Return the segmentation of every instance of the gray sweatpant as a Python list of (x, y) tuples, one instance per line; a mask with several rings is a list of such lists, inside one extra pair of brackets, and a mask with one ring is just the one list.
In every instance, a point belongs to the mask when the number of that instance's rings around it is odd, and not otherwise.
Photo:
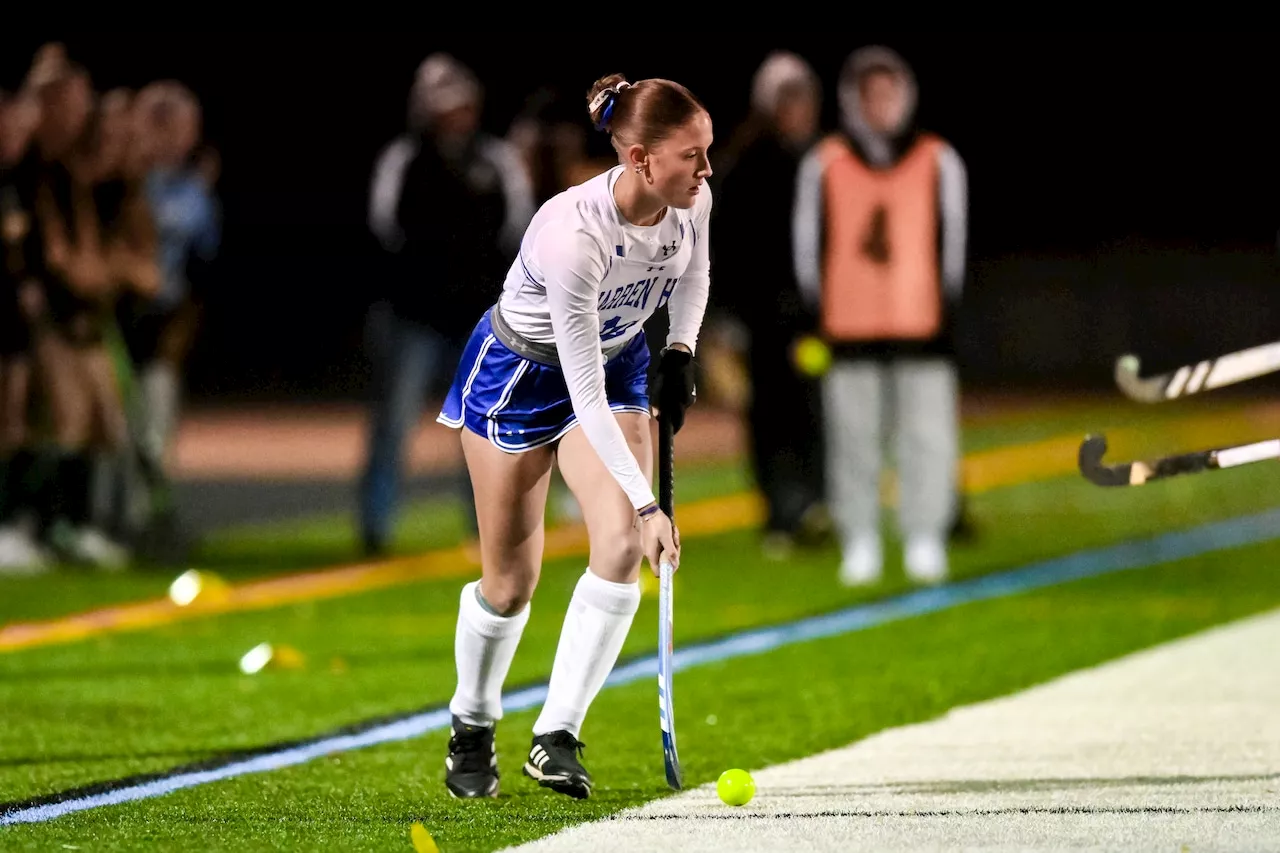
[(879, 532), (883, 433), (893, 433), (898, 476), (898, 527), (903, 536), (926, 535), (945, 537), (956, 511), (956, 486), (959, 447), (958, 383), (954, 366), (948, 359), (913, 359), (890, 361), (836, 360), (824, 378), (823, 387), (830, 511), (842, 541)]

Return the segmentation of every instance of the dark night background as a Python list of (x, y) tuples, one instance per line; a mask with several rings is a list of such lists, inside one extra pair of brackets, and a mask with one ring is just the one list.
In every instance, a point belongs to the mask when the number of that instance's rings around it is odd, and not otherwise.
[[(475, 69), (487, 87), (485, 128), (503, 134), (529, 94), (548, 83), (577, 98), (601, 75), (664, 76), (684, 82), (709, 105), (722, 144), (745, 113), (751, 76), (771, 48), (793, 49), (812, 61), (826, 83), (827, 125), (835, 119), (834, 79), (848, 52), (867, 43), (888, 43), (914, 65), (921, 88), (920, 121), (950, 139), (968, 163), (971, 205), (969, 299), (962, 320), (962, 368), (972, 384), (1107, 384), (1113, 359), (1124, 348), (1137, 348), (1152, 368), (1279, 338), (1280, 130), (1274, 117), (1280, 61), (1274, 34), (1001, 34), (848, 32), (842, 36), (654, 31), (647, 13), (587, 33), (385, 34), (164, 34), (6, 33), (0, 36), (0, 86), (15, 86), (41, 42), (60, 39), (103, 88), (174, 76), (190, 85), (204, 102), (207, 138), (222, 152), (221, 196), (227, 216), (218, 286), (191, 368), (192, 394), (199, 398), (359, 397), (363, 390), (360, 325), (374, 285), (363, 271), (370, 247), (363, 220), (371, 166), (378, 149), (403, 127), (407, 90), (416, 65), (432, 50), (448, 50)], [(735, 282), (714, 279), (714, 287), (731, 291)]]

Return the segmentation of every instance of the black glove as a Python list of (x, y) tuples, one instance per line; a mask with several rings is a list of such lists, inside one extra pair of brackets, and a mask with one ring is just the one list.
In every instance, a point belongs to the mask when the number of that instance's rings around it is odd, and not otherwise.
[(686, 409), (694, 403), (696, 395), (694, 366), (691, 354), (680, 349), (665, 348), (661, 353), (659, 364), (650, 393), (651, 403), (657, 408), (660, 417), (671, 424), (675, 433), (683, 426)]

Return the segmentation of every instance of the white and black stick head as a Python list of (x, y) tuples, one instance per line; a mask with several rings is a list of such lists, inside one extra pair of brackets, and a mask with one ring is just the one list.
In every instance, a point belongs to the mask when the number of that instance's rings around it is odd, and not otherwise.
[(1144, 379), (1140, 377), (1141, 362), (1138, 356), (1133, 354), (1125, 354), (1116, 360), (1114, 375), (1116, 384), (1127, 397), (1138, 402), (1149, 403), (1159, 402), (1165, 399), (1165, 393), (1171, 378), (1170, 374), (1161, 374)]
[(1131, 478), (1132, 474), (1132, 464), (1126, 463), (1111, 466), (1103, 464), (1102, 460), (1107, 450), (1107, 442), (1105, 436), (1098, 434), (1093, 434), (1086, 437), (1079, 448), (1078, 457), (1079, 470), (1085, 477), (1096, 485), (1108, 487), (1133, 485)]

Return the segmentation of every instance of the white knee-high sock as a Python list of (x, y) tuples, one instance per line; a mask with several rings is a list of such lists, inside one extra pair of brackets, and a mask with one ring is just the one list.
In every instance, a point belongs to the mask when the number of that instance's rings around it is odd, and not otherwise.
[(450, 703), (450, 711), (468, 725), (491, 726), (502, 718), (501, 694), (504, 682), (530, 613), (529, 604), (516, 614), (504, 617), (490, 612), (480, 602), (478, 580), (464, 586), (461, 595), (455, 642), (455, 656), (458, 680), (456, 689)]
[(535, 736), (563, 729), (577, 737), (589, 706), (603, 685), (616, 662), (640, 602), (641, 595), (638, 583), (615, 583), (601, 579), (588, 569), (578, 583), (566, 614), (555, 658), (547, 699), (533, 730)]

